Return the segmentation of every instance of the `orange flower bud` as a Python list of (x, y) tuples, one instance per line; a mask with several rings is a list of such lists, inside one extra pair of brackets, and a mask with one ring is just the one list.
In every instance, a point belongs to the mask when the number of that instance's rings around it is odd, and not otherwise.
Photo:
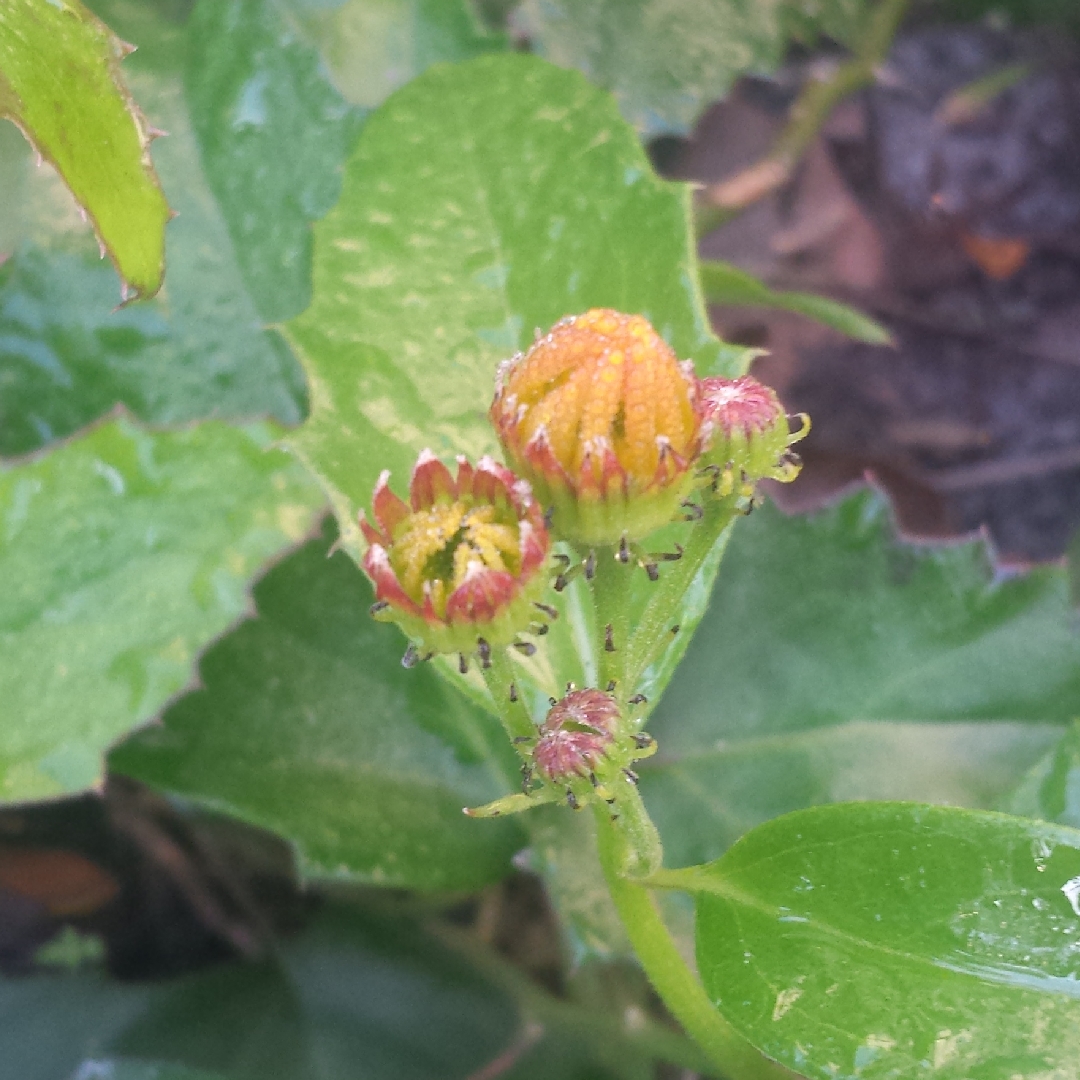
[(582, 315), (561, 320), (527, 352), (501, 365), (490, 416), (511, 464), (530, 480), (540, 502), (554, 509), (553, 522), (560, 535), (585, 545), (618, 543), (623, 536), (633, 541), (671, 520), (689, 484), (689, 468), (700, 450), (700, 419), (695, 409), (696, 382), (690, 363), (682, 363), (644, 317), (595, 308)]

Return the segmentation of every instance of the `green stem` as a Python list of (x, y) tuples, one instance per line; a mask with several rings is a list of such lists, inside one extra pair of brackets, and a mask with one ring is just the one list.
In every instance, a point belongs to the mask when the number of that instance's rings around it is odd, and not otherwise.
[[(518, 738), (536, 738), (536, 728), (520, 693), (514, 693), (515, 700), (511, 700), (511, 689), (515, 681), (515, 673), (506, 648), (492, 649), (489, 666), (481, 668), (482, 675), (497, 709), (499, 718), (511, 740)], [(515, 744), (521, 754), (522, 750), (520, 744)]]
[[(591, 584), (597, 618), (598, 685), (602, 689), (615, 682), (618, 694), (625, 699), (634, 691), (624, 681), (630, 633), (629, 590), (631, 572), (637, 568), (632, 563), (623, 564), (616, 557), (616, 548), (603, 546), (596, 551), (595, 573)], [(614, 647), (613, 651), (608, 650), (607, 626), (611, 627), (610, 642)]]
[(596, 814), (599, 855), (610, 894), (637, 955), (650, 981), (668, 1009), (684, 1029), (731, 1080), (752, 1080), (790, 1076), (787, 1072), (765, 1058), (736, 1032), (714, 1006), (698, 979), (682, 958), (647, 888), (619, 875), (619, 866), (622, 860), (621, 840), (604, 811), (598, 808)]
[(734, 499), (705, 498), (703, 518), (692, 527), (681, 560), (663, 566), (660, 578), (628, 644), (624, 666), (628, 693), (632, 693), (645, 670), (663, 651), (672, 639), (672, 631), (685, 595), (693, 580), (725, 529), (735, 515)]

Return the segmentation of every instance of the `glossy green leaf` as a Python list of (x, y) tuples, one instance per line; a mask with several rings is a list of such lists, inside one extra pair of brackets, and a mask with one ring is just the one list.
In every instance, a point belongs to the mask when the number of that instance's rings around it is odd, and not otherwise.
[(752, 275), (728, 263), (710, 260), (700, 263), (701, 286), (708, 303), (720, 305), (758, 306), (789, 311), (803, 315), (855, 339), (876, 345), (890, 344), (892, 339), (888, 331), (872, 318), (847, 305), (810, 293), (773, 290)]
[(866, 492), (810, 517), (786, 518), (768, 505), (735, 528), (707, 614), (677, 673), (648, 723), (661, 752), (641, 767), (644, 796), (664, 835), (669, 866), (716, 857), (742, 832), (764, 820), (808, 804), (835, 799), (900, 798), (993, 807), (1053, 743), (1054, 731), (1074, 717), (1080, 686), (1080, 638), (1071, 615), (1064, 571), (1058, 568), (1037, 569), (1023, 578), (996, 579), (981, 544), (922, 550), (895, 540), (884, 500)]
[(169, 434), (152, 434), (123, 419), (101, 425), (82, 438), (0, 471), (0, 577), (5, 583), (0, 608), (0, 802), (39, 799), (82, 790), (101, 781), (103, 751), (123, 734), (151, 718), (169, 697), (189, 682), (198, 650), (248, 610), (247, 587), (266, 562), (307, 534), (322, 504), (318, 492), (283, 452), (267, 450), (272, 434), (265, 426), (238, 430), (217, 423)]
[(308, 10), (303, 20), (304, 30), (317, 45), (335, 83), (348, 101), (369, 109), (379, 106), (389, 94), (437, 62), (456, 63), (509, 47), (504, 36), (484, 33), (468, 0), (348, 0), (328, 3), (323, 0), (290, 0), (294, 7)]
[(541, 55), (557, 63), (583, 71), (592, 81), (613, 91), (626, 117), (647, 135), (688, 132), (703, 107), (725, 95), (740, 74), (773, 70), (780, 64), (792, 35), (808, 39), (822, 33), (839, 41), (850, 41), (859, 24), (866, 0), (579, 0), (524, 0), (519, 13), (521, 25)]
[(188, 101), (206, 173), (232, 237), (242, 274), (262, 318), (274, 322), (296, 315), (309, 304), (311, 286), (311, 222), (325, 214), (339, 198), (342, 164), (355, 138), (362, 114), (348, 106), (324, 74), (318, 53), (301, 38), (294, 20), (277, 0), (201, 0), (188, 22), (189, 50), (185, 82)]
[(327, 536), (289, 557), (255, 587), (258, 619), (246, 623), (203, 656), (200, 666), (202, 688), (181, 699), (166, 712), (161, 726), (143, 731), (111, 754), (110, 766), (161, 789), (187, 796), (279, 833), (294, 845), (305, 876), (349, 878), (387, 885), (432, 888), (472, 888), (504, 875), (524, 838), (515, 819), (471, 821), (461, 811), (510, 791), (516, 775), (515, 757), (498, 723), (451, 688), (426, 665), (406, 672), (399, 664), (405, 641), (395, 629), (370, 620), (371, 589), (363, 575), (344, 555), (325, 558), (332, 537)]
[(1080, 959), (1080, 831), (996, 814), (913, 804), (845, 804), (802, 811), (768, 823), (748, 834), (719, 861), (684, 875), (697, 900), (697, 962), (704, 986), (725, 1018), (769, 1056), (807, 1076), (844, 1080), (925, 1076), (955, 1080), (1005, 1080), (1013, 1077), (1074, 1076), (1080, 1055)]
[(76, 0), (9, 0), (0, 11), (0, 115), (17, 123), (42, 157), (54, 164), (82, 208), (92, 220), (100, 242), (106, 247), (125, 283), (136, 296), (152, 295), (160, 288), (164, 267), (164, 227), (171, 213), (150, 164), (146, 123), (125, 89), (118, 67), (125, 46)]
[(576, 75), (527, 56), (509, 54), (434, 69), (397, 92), (368, 122), (347, 168), (341, 203), (315, 228), (314, 303), (286, 329), (310, 377), (313, 415), (290, 441), (326, 486), (341, 523), (345, 547), (356, 557), (361, 544), (355, 522), (383, 467), (404, 483), (418, 451), (427, 445), (444, 457), (459, 451), (475, 456), (497, 448), (487, 417), (497, 363), (531, 341), (534, 329), (597, 305), (646, 314), (682, 357), (694, 358), (701, 370), (736, 370), (747, 351), (721, 346), (710, 333), (695, 279), (687, 187), (657, 180), (632, 130), (620, 119), (610, 98)]

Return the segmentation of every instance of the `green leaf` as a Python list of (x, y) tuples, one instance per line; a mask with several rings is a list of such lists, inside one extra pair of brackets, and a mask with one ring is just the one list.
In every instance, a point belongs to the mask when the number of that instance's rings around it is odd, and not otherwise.
[(265, 563), (308, 533), (322, 501), (300, 470), (281, 452), (266, 450), (272, 434), (265, 426), (239, 430), (215, 423), (175, 433), (151, 434), (123, 419), (102, 425), (80, 439), (0, 471), (0, 578), (6, 582), (0, 607), (0, 802), (40, 799), (82, 790), (101, 781), (103, 752), (114, 740), (152, 717), (167, 699), (189, 681), (194, 657), (205, 644), (248, 610), (247, 586)]
[(0, 115), (16, 122), (41, 156), (54, 164), (82, 208), (92, 220), (96, 234), (112, 258), (126, 286), (137, 296), (153, 295), (161, 285), (164, 268), (164, 227), (171, 213), (149, 162), (146, 122), (125, 89), (118, 70), (125, 46), (76, 0), (10, 0), (0, 11)]
[(800, 292), (772, 290), (752, 275), (728, 263), (717, 261), (705, 261), (700, 264), (701, 285), (708, 303), (721, 305), (759, 306), (785, 310), (801, 314), (850, 337), (875, 345), (891, 344), (892, 339), (888, 331), (875, 320), (853, 308), (821, 296)]
[(1080, 1056), (1080, 996), (1076, 960), (1080, 926), (1080, 831), (990, 813), (908, 804), (842, 804), (794, 813), (753, 830), (715, 864), (679, 874), (679, 884), (697, 895), (697, 965), (707, 991), (726, 1019), (769, 1056), (809, 1077), (872, 1080), (920, 1075), (957, 1080), (1000, 1080), (1020, 1076), (1073, 1076)]
[(503, 35), (484, 34), (467, 0), (350, 0), (333, 3), (317, 0), (290, 0), (296, 8), (311, 7), (302, 22), (306, 32), (318, 46), (331, 75), (344, 97), (354, 104), (370, 109), (380, 105), (388, 95), (436, 63), (458, 63), (489, 52), (505, 50), (509, 43)]
[(719, 345), (708, 327), (695, 276), (687, 187), (657, 180), (632, 130), (621, 121), (609, 97), (572, 74), (527, 56), (483, 57), (460, 66), (435, 68), (400, 90), (370, 118), (347, 168), (341, 202), (315, 229), (314, 297), (310, 309), (287, 325), (287, 334), (306, 367), (312, 389), (312, 416), (289, 440), (326, 486), (341, 524), (343, 544), (357, 558), (361, 549), (355, 514), (367, 504), (380, 469), (389, 467), (402, 484), (419, 450), (428, 445), (443, 457), (460, 451), (474, 457), (497, 448), (487, 417), (497, 363), (531, 342), (534, 329), (597, 305), (646, 314), (682, 357), (695, 359), (700, 370), (737, 370), (746, 360), (746, 351)]
[(244, 283), (224, 222), (199, 165), (199, 154), (184, 101), (180, 69), (184, 40), (177, 28), (140, 7), (135, 20), (120, 20), (133, 11), (130, 5), (108, 6), (108, 14), (140, 48), (126, 63), (134, 87), (156, 124), (170, 133), (154, 143), (155, 160), (181, 216), (169, 226), (169, 277), (158, 298), (115, 311), (118, 279), (99, 259), (95, 243), (87, 236), (66, 190), (54, 173), (34, 169), (26, 143), (5, 124), (0, 131), (0, 172), (8, 198), (0, 202), (0, 252), (16, 251), (0, 272), (0, 455), (23, 453), (68, 434), (101, 415), (119, 401), (148, 423), (169, 424), (210, 417), (249, 419), (268, 414), (284, 423), (298, 423), (307, 406), (303, 373), (278, 334), (266, 331)]
[(703, 0), (524, 0), (519, 13), (521, 25), (541, 55), (557, 63), (583, 71), (592, 81), (614, 92), (624, 115), (646, 135), (688, 132), (703, 107), (726, 94), (739, 74), (774, 70), (780, 65), (792, 35), (808, 40), (821, 33), (843, 42), (851, 41), (860, 24), (865, 0)]
[(1080, 827), (1080, 721), (1075, 720), (1057, 742), (1029, 771), (1001, 803), (999, 808), (1013, 814), (1056, 822), (1074, 827)]
[(884, 500), (865, 492), (812, 517), (786, 518), (768, 505), (735, 528), (709, 609), (683, 663), (648, 723), (661, 748), (658, 757), (641, 764), (643, 794), (664, 835), (669, 865), (716, 857), (742, 832), (763, 820), (812, 803), (833, 799), (900, 798), (994, 806), (1052, 743), (1056, 730), (1074, 717), (1080, 688), (1080, 638), (1073, 626), (1064, 571), (1048, 567), (1014, 579), (995, 578), (981, 544), (933, 549), (917, 549), (894, 539)]
[(1049, 724), (867, 722), (855, 721), (834, 726), (744, 740), (717, 740), (718, 746), (669, 760), (653, 768), (643, 769), (642, 789), (664, 838), (666, 861), (681, 867), (714, 859), (751, 828), (780, 815), (817, 804), (866, 800), (912, 800), (993, 809), (1060, 736), (1060, 728)]
[(232, 237), (241, 271), (261, 316), (272, 323), (296, 315), (309, 304), (311, 286), (311, 222), (328, 212), (340, 193), (341, 166), (355, 139), (362, 113), (349, 107), (325, 76), (318, 53), (302, 39), (294, 22), (275, 0), (201, 0), (188, 23), (189, 51), (186, 75), (186, 91), (206, 173)]
[[(0, 268), (0, 456), (23, 454), (80, 429), (121, 403), (144, 422), (174, 424), (210, 416), (249, 418), (268, 413), (282, 421), (299, 421), (304, 404), (302, 373), (278, 336), (226, 320), (251, 308), (240, 293), (229, 294), (226, 274), (215, 275), (206, 258), (188, 259), (195, 251), (186, 245), (191, 217), (172, 226), (177, 252), (163, 296), (115, 311), (116, 274), (93, 255), (27, 245)], [(196, 274), (202, 270), (208, 287), (223, 286), (224, 291), (211, 295), (196, 292)]]
[(406, 672), (399, 663), (405, 644), (398, 632), (369, 618), (372, 591), (362, 573), (341, 554), (327, 562), (328, 535), (289, 557), (255, 587), (258, 619), (246, 623), (204, 655), (199, 668), (203, 688), (181, 699), (166, 712), (161, 726), (142, 731), (110, 755), (111, 768), (277, 832), (294, 844), (304, 876), (349, 878), (384, 885), (424, 888), (473, 888), (503, 876), (524, 839), (515, 819), (476, 821), (465, 817), (461, 810), (506, 793), (516, 775), (515, 757), (498, 722), (453, 690), (426, 665)]

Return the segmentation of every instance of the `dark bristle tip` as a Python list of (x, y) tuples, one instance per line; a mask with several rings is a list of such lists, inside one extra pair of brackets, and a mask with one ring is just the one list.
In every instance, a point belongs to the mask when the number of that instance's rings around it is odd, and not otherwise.
[(606, 692), (611, 693), (615, 691), (617, 685), (616, 680), (610, 680), (606, 687)]

